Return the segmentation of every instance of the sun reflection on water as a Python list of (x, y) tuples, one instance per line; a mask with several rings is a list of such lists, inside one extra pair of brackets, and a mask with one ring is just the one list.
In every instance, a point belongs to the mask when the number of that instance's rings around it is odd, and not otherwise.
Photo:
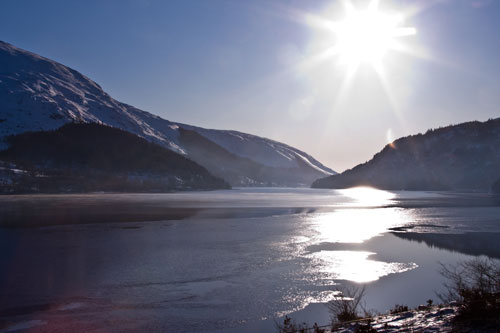
[(353, 201), (349, 205), (359, 206), (374, 207), (387, 205), (392, 203), (392, 201), (396, 196), (394, 193), (369, 187), (354, 187), (356, 188), (342, 189), (337, 191)]
[(311, 269), (321, 275), (323, 279), (348, 280), (360, 283), (368, 282), (377, 280), (381, 277), (394, 273), (401, 273), (418, 267), (415, 263), (407, 263), (387, 262), (372, 260), (368, 258), (376, 253), (366, 251), (336, 250), (334, 243), (361, 243), (387, 232), (392, 228), (412, 223), (414, 219), (411, 211), (400, 208), (388, 207), (396, 196), (394, 193), (365, 187), (359, 187), (338, 191), (350, 200), (347, 205), (334, 211), (317, 214), (308, 220), (310, 235), (309, 245), (319, 245), (319, 251), (305, 254), (312, 262)]
[(375, 261), (367, 259), (375, 253), (360, 251), (322, 251), (309, 254), (314, 263), (314, 267), (321, 273), (326, 274), (328, 278), (332, 279), (347, 280), (360, 283), (373, 281), (377, 280), (381, 277), (394, 273), (401, 273), (418, 267), (415, 263), (399, 263)]
[(411, 222), (412, 218), (409, 212), (399, 208), (376, 208), (372, 209), (343, 209), (332, 212), (320, 214), (311, 219), (311, 227), (316, 234), (316, 240), (320, 242), (345, 243), (361, 243), (364, 241), (388, 231), (390, 228), (403, 225)]

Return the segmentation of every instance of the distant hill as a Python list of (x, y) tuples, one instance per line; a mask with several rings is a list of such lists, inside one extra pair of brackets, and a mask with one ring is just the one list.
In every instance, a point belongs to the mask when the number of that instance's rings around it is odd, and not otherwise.
[(188, 156), (196, 161), (204, 161), (204, 165), (210, 172), (218, 177), (223, 178), (232, 184), (262, 185), (273, 186), (286, 186), (298, 171), (301, 170), (303, 177), (313, 177), (317, 173), (311, 171), (310, 165), (306, 162), (299, 159), (296, 167), (272, 167), (264, 165), (246, 157), (241, 157), (232, 153), (195, 131), (181, 128), (179, 130), (179, 141), (186, 151)]
[(364, 185), (385, 189), (398, 190), (467, 190), (490, 191), (493, 182), (500, 178), (500, 118), (483, 122), (475, 121), (428, 131), (424, 134), (413, 135), (399, 139), (387, 146), (370, 160), (340, 174), (320, 179), (311, 184), (315, 188), (345, 188)]
[(2, 186), (0, 187), (3, 193), (49, 192), (125, 191), (165, 191), (195, 189), (213, 189), (230, 188), (226, 182), (213, 176), (203, 167), (181, 155), (123, 130), (93, 123), (67, 124), (56, 130), (50, 131), (29, 132), (8, 137), (7, 141), (9, 148), (0, 152)]
[[(0, 148), (5, 146), (4, 138), (10, 135), (33, 131), (52, 130), (72, 122), (100, 123), (125, 130), (186, 156), (213, 172), (224, 169), (220, 175), (236, 186), (308, 186), (314, 179), (336, 173), (306, 153), (285, 144), (250, 134), (233, 131), (207, 129), (169, 121), (113, 99), (96, 83), (80, 73), (59, 63), (0, 41)], [(204, 144), (210, 141), (217, 152), (225, 151), (224, 162), (220, 160), (220, 165), (214, 166), (214, 160), (218, 159), (220, 155), (211, 155), (209, 150), (200, 154), (200, 147), (194, 147), (195, 141), (189, 140), (189, 150), (181, 138), (180, 129), (196, 132), (201, 140), (197, 141)]]

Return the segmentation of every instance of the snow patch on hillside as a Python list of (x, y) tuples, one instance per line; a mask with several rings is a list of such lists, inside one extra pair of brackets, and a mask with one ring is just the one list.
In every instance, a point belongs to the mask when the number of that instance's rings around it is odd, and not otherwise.
[(1, 142), (6, 136), (30, 131), (53, 130), (69, 122), (95, 122), (122, 129), (164, 146), (176, 152), (187, 155), (186, 150), (179, 141), (179, 127), (195, 131), (236, 155), (250, 159), (264, 165), (279, 168), (303, 168), (304, 162), (311, 168), (310, 172), (319, 172), (317, 177), (336, 173), (304, 152), (279, 142), (248, 134), (234, 131), (212, 130), (179, 123), (174, 123), (115, 100), (102, 90), (98, 84), (76, 71), (56, 62), (0, 41), (0, 147), (5, 148), (5, 143)]

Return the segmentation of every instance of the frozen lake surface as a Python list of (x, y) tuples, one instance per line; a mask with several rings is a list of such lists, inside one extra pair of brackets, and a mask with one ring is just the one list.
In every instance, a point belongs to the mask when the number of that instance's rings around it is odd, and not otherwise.
[(431, 298), (437, 301), (436, 292), (442, 290), (443, 280), (439, 273), (439, 263), (452, 264), (479, 254), (500, 259), (500, 199), (484, 194), (417, 192), (390, 192), (367, 189), (333, 190), (299, 189), (265, 189), (259, 188), (208, 192), (192, 192), (169, 194), (104, 194), (0, 196), (0, 308), (0, 332), (28, 331), (166, 331), (170, 332), (221, 331), (233, 332), (274, 331), (274, 319), (288, 314), (297, 320), (327, 324), (330, 317), (324, 304), (333, 297), (337, 288), (352, 284), (367, 284), (366, 308), (384, 312), (396, 303), (416, 306)]

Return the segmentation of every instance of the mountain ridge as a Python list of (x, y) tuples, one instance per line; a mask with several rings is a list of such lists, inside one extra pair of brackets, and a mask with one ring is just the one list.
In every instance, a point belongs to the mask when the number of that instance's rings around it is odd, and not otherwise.
[[(237, 131), (213, 130), (167, 120), (114, 99), (92, 80), (75, 70), (31, 52), (23, 50), (0, 40), (0, 138), (29, 131), (50, 130), (58, 128), (69, 122), (95, 122), (122, 129), (164, 146), (183, 155), (189, 155), (179, 140), (179, 127), (194, 131), (236, 156), (249, 159), (264, 167), (270, 167), (275, 169), (286, 168), (293, 171), (287, 179), (276, 185), (307, 185), (319, 177), (336, 173), (306, 153), (280, 142)], [(249, 175), (243, 174), (241, 179), (249, 178), (249, 182), (238, 182), (231, 185), (262, 185), (269, 184), (269, 178), (250, 179)], [(194, 160), (202, 166), (210, 164), (205, 160)], [(7, 146), (3, 139), (3, 149)]]
[(370, 160), (340, 174), (318, 179), (312, 184), (312, 188), (343, 188), (357, 186), (370, 186), (390, 190), (467, 190), (490, 191), (493, 182), (500, 178), (500, 117), (485, 122), (475, 121), (452, 125), (428, 131), (424, 134), (417, 134), (401, 138), (387, 145)]

